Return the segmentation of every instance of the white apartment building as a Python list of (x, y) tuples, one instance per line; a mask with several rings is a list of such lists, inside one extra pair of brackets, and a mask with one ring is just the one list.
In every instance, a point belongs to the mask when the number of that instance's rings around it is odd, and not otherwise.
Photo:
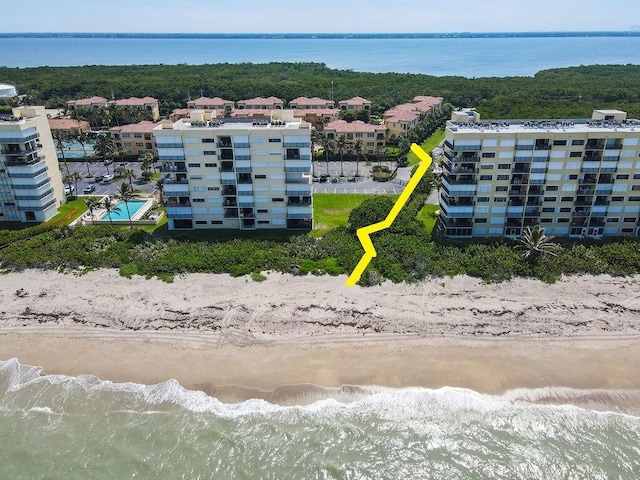
[(312, 225), (311, 145), (311, 125), (295, 118), (290, 110), (273, 111), (270, 120), (257, 120), (249, 118), (215, 118), (215, 112), (193, 110), (190, 117), (181, 119), (174, 123), (158, 126), (153, 131), (164, 176), (164, 192), (170, 229), (195, 229), (214, 228), (247, 230), (260, 229), (310, 229)]
[(519, 237), (526, 226), (541, 225), (547, 234), (572, 237), (635, 236), (640, 235), (640, 120), (627, 120), (625, 112), (614, 110), (595, 110), (591, 119), (581, 120), (481, 121), (475, 116), (476, 121), (449, 121), (446, 130), (444, 172), (440, 200), (441, 214), (440, 221), (446, 235), (452, 237), (497, 236)]
[(52, 137), (44, 107), (38, 106), (14, 108), (12, 116), (0, 116), (0, 226), (2, 221), (35, 222), (45, 222), (57, 213), (57, 208), (65, 202), (64, 187)]

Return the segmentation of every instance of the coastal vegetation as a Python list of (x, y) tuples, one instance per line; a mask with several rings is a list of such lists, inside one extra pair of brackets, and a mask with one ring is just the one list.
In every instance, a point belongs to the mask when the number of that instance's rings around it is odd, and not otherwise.
[(627, 111), (632, 119), (640, 117), (640, 98), (637, 86), (640, 82), (640, 65), (596, 65), (544, 70), (531, 77), (492, 77), (470, 78), (455, 76), (440, 77), (420, 74), (370, 73), (332, 69), (318, 63), (279, 63), (259, 64), (245, 63), (240, 64), (189, 65), (88, 66), (74, 67), (0, 68), (0, 78), (16, 86), (30, 104), (45, 104), (49, 107), (64, 107), (66, 100), (94, 96), (123, 98), (131, 96), (152, 96), (160, 100), (161, 113), (166, 116), (175, 108), (184, 107), (188, 98), (201, 92), (206, 96), (217, 96), (234, 101), (259, 96), (276, 96), (288, 101), (302, 95), (329, 98), (333, 81), (333, 97), (338, 100), (360, 95), (373, 101), (372, 115), (379, 115), (388, 108), (411, 99), (418, 94), (441, 96), (448, 102), (459, 107), (474, 107), (486, 118), (498, 119), (513, 118), (589, 118), (594, 108), (613, 108)]

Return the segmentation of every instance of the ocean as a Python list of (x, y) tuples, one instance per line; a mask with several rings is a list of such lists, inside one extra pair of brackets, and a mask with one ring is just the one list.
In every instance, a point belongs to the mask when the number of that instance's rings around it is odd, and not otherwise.
[(357, 36), (322, 36), (304, 35), (255, 37), (251, 36), (188, 36), (176, 35), (142, 36), (128, 35), (112, 36), (104, 35), (30, 36), (0, 35), (0, 66), (15, 67), (147, 64), (184, 64), (292, 62), (321, 62), (332, 68), (369, 72), (420, 73), (441, 76), (455, 75), (467, 77), (506, 76), (531, 76), (542, 69), (595, 64), (640, 64), (640, 35), (636, 32), (627, 36), (596, 34), (554, 36), (526, 35), (429, 36), (412, 37), (383, 35)]
[[(340, 395), (301, 406), (282, 406), (255, 399), (236, 404), (224, 404), (202, 392), (186, 390), (173, 380), (155, 386), (110, 383), (90, 376), (43, 375), (40, 368), (21, 365), (16, 359), (0, 362), (0, 478), (5, 479), (275, 479), (474, 479), (564, 479), (640, 479), (640, 418), (620, 413), (593, 411), (572, 406), (542, 405), (523, 400), (530, 396), (550, 396), (550, 391), (490, 396), (459, 388), (423, 389), (352, 388)], [(585, 392), (568, 392), (583, 397)]]

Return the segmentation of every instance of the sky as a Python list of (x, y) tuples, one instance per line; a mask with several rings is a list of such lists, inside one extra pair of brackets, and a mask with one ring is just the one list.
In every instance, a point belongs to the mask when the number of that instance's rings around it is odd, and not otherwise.
[(77, 0), (21, 0), (12, 3), (14, 12), (10, 15), (14, 21), (3, 22), (2, 31), (6, 33), (25, 32), (112, 32), (213, 33), (405, 33), (476, 32), (617, 31), (640, 30), (640, 0), (315, 0)]

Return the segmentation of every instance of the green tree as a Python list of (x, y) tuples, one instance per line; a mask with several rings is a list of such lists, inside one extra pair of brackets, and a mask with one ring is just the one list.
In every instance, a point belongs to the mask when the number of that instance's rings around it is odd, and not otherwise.
[(329, 156), (333, 147), (333, 141), (326, 135), (325, 134), (321, 134), (321, 144), (324, 151), (325, 156), (326, 168), (326, 174), (329, 175)]
[(73, 180), (74, 184), (74, 196), (77, 196), (77, 182), (80, 180), (82, 180), (82, 177), (79, 172), (75, 171), (69, 175), (69, 176), (72, 182)]
[(363, 145), (363, 140), (359, 139), (353, 144), (353, 148), (356, 153), (356, 176), (359, 176), (359, 165), (360, 157), (362, 153), (364, 144)]
[(136, 173), (131, 169), (125, 169), (122, 173), (122, 177), (129, 180), (129, 184), (132, 188), (132, 179), (136, 178)]
[(128, 207), (128, 202), (134, 198), (134, 194), (130, 184), (126, 183), (127, 182), (122, 182), (117, 190), (116, 195), (124, 202), (131, 229), (133, 229), (133, 226), (129, 208)]
[(359, 228), (379, 222), (385, 219), (393, 206), (394, 202), (387, 196), (375, 196), (366, 200), (359, 206), (353, 209), (350, 214), (348, 224), (350, 229), (355, 232)]
[(90, 158), (87, 157), (86, 146), (89, 141), (89, 135), (81, 129), (75, 137), (76, 141), (81, 145), (83, 152), (83, 157), (85, 161), (87, 169), (87, 176), (91, 178), (90, 163)]
[(156, 188), (158, 192), (159, 196), (159, 203), (162, 204), (164, 203), (163, 194), (164, 184), (164, 180), (165, 179), (161, 178), (156, 181)]
[[(102, 157), (103, 163), (107, 161), (107, 157), (111, 157), (116, 149), (113, 139), (110, 134), (98, 136), (95, 143), (95, 147), (99, 155)], [(109, 173), (109, 168), (107, 164), (107, 173)]]
[(541, 225), (535, 225), (532, 229), (530, 226), (526, 227), (521, 238), (519, 240), (520, 244), (515, 247), (526, 258), (536, 259), (543, 256), (548, 255), (555, 256), (561, 248), (557, 243), (552, 242), (554, 236), (548, 236), (544, 233), (544, 229), (539, 226)]
[(101, 202), (95, 200), (91, 198), (83, 200), (87, 206), (89, 210), (92, 221), (92, 224), (96, 225), (95, 224), (94, 212), (101, 206)]

